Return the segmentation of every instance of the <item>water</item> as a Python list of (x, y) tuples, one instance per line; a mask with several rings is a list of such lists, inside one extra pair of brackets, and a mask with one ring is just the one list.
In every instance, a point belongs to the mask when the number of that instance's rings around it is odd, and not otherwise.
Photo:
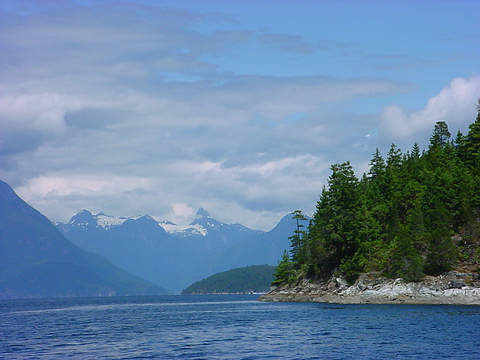
[(256, 295), (206, 295), (202, 296), (173, 296), (18, 300), (0, 301), (0, 358), (9, 359), (257, 359), (442, 359), (480, 359), (480, 307), (448, 306), (372, 305), (350, 305), (283, 303), (263, 303), (255, 301)]

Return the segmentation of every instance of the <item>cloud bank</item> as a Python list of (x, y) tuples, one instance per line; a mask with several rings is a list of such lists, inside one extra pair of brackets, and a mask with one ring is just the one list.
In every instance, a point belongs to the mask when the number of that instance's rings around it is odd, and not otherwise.
[[(320, 47), (298, 35), (255, 29), (235, 29), (214, 25), (232, 22), (229, 17), (219, 14), (125, 3), (93, 6), (53, 6), (46, 11), (31, 11), (26, 14), (2, 13), (0, 17), (0, 134), (0, 177), (11, 183), (24, 198), (54, 220), (67, 220), (75, 211), (85, 208), (117, 215), (148, 214), (180, 222), (188, 222), (197, 208), (204, 207), (220, 220), (241, 223), (256, 228), (268, 229), (286, 213), (297, 208), (312, 212), (332, 163), (351, 160), (359, 172), (364, 171), (380, 137), (382, 142), (409, 140), (430, 129), (437, 120), (445, 120), (461, 128), (472, 121), (480, 86), (479, 77), (453, 79), (451, 84), (427, 101), (423, 109), (411, 111), (395, 105), (367, 114), (347, 110), (352, 102), (387, 98), (410, 91), (411, 84), (379, 77), (359, 76), (291, 75), (238, 74), (221, 70), (221, 60), (231, 52), (251, 46), (267, 51), (273, 49), (289, 56), (308, 56), (320, 51)], [(210, 31), (199, 31), (201, 25), (210, 27)], [(262, 55), (251, 54), (261, 63)]]
[(395, 105), (387, 107), (382, 111), (381, 118), (381, 129), (386, 136), (393, 138), (402, 139), (419, 133), (423, 134), (427, 131), (431, 130), (437, 121), (444, 121), (451, 126), (456, 127), (463, 127), (467, 124), (473, 122), (477, 102), (480, 96), (480, 77), (477, 76), (466, 79), (460, 78), (453, 79), (449, 85), (441, 90), (440, 93), (434, 96), (428, 100), (424, 108), (414, 111), (409, 111)]

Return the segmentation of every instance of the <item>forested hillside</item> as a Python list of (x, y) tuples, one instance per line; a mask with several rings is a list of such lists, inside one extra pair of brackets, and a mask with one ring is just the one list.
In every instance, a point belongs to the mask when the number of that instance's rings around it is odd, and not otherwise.
[(239, 268), (215, 274), (205, 279), (194, 283), (181, 292), (184, 294), (198, 294), (221, 293), (236, 293), (259, 292), (267, 291), (269, 288), (272, 281), (275, 268), (274, 266), (266, 265), (254, 265), (251, 266)]
[(326, 279), (336, 272), (352, 283), (361, 272), (378, 271), (391, 278), (401, 277), (408, 281), (417, 281), (426, 275), (437, 275), (456, 267), (479, 271), (480, 256), (480, 110), (479, 106), (476, 120), (469, 128), (467, 136), (459, 132), (453, 138), (445, 121), (436, 123), (427, 149), (422, 151), (417, 144), (404, 153), (392, 143), (385, 159), (378, 150), (373, 155), (368, 173), (359, 180), (355, 175), (349, 162), (331, 165), (332, 172), (316, 206), (316, 212), (308, 225), (298, 210), (293, 217), (298, 219), (298, 226), (291, 239), (290, 253), (285, 252), (276, 272), (273, 284), (278, 285), (294, 281), (301, 278)]

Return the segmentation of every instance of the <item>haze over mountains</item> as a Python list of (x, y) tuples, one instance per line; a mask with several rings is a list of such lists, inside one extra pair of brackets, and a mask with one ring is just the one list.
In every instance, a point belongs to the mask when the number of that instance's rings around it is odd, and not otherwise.
[(160, 285), (176, 293), (192, 283), (215, 273), (242, 266), (264, 264), (276, 265), (284, 249), (289, 249), (289, 237), (293, 232), (295, 224), (290, 215), (285, 216), (272, 230), (267, 232), (250, 229), (240, 224), (227, 224), (214, 219), (205, 209), (199, 209), (193, 222), (188, 225), (177, 225), (168, 221), (160, 221), (148, 215), (136, 217), (113, 217), (103, 213), (93, 214), (87, 210), (83, 210), (73, 216), (67, 224), (57, 223), (58, 229), (72, 242), (85, 249), (104, 256), (118, 266), (136, 275)]
[(293, 232), (295, 224), (290, 215), (285, 216), (272, 230), (267, 232), (250, 229), (240, 224), (227, 224), (214, 219), (205, 209), (199, 209), (195, 218), (190, 225), (179, 225), (166, 221), (159, 221), (148, 215), (130, 218), (109, 216), (103, 213), (93, 214), (85, 209), (72, 217), (67, 224), (57, 223), (55, 228), (52, 222), (17, 196), (7, 183), (0, 181), (0, 298), (69, 296), (130, 295), (157, 294), (165, 293), (164, 287), (172, 292), (178, 292), (194, 282), (219, 272), (250, 265), (267, 264), (276, 265), (284, 249), (289, 249), (289, 237)]
[(0, 181), (0, 298), (74, 296), (127, 295), (162, 294), (166, 291), (151, 283), (131, 275), (117, 267), (101, 256), (84, 251), (66, 239), (48, 219), (17, 196), (6, 182)]

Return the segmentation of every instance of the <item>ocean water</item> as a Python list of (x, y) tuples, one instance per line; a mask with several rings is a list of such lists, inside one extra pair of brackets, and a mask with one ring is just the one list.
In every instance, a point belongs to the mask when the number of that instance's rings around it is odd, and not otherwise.
[(256, 295), (192, 295), (185, 296), (45, 299), (0, 301), (0, 358), (7, 359), (278, 359), (480, 359), (480, 307), (454, 306), (374, 305), (346, 305), (299, 303), (264, 303), (256, 301)]

